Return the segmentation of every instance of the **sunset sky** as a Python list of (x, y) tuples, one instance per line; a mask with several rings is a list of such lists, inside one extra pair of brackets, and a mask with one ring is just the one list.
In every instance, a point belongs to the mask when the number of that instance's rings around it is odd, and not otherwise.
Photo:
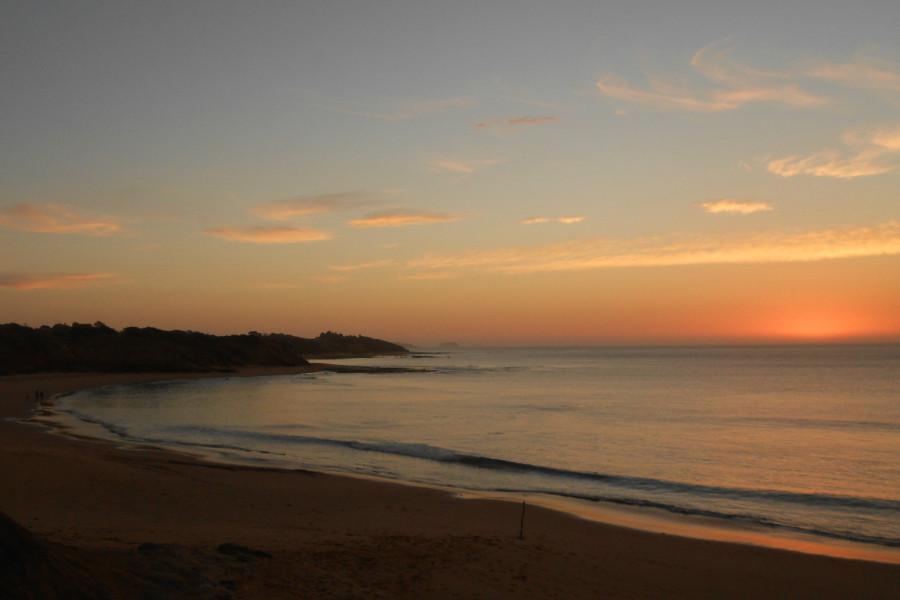
[(0, 321), (33, 324), (75, 321), (191, 329), (221, 333), (257, 330), (312, 335), (328, 329), (414, 343), (454, 342), (495, 344), (900, 339), (900, 4), (896, 0), (851, 2), (504, 2), (7, 2), (0, 23)]

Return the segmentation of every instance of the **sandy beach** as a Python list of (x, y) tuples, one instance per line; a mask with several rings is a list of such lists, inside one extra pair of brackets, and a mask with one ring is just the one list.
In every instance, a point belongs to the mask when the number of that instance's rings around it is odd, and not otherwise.
[[(0, 510), (48, 543), (57, 557), (64, 557), (97, 597), (374, 598), (654, 598), (701, 597), (890, 598), (900, 593), (900, 566), (666, 535), (587, 521), (561, 512), (528, 506), (526, 539), (518, 539), (520, 506), (510, 502), (457, 498), (443, 491), (318, 473), (224, 466), (156, 449), (125, 449), (113, 444), (51, 434), (41, 427), (8, 420), (30, 416), (36, 388), (51, 395), (100, 385), (217, 374), (30, 374), (0, 378), (0, 477), (3, 481)], [(240, 375), (295, 373), (298, 369), (241, 370)]]

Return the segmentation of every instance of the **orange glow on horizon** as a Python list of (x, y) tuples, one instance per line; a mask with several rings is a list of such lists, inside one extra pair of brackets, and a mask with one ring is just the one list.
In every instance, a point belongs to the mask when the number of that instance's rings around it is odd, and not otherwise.
[(864, 317), (857, 315), (821, 310), (789, 312), (774, 319), (768, 329), (769, 335), (776, 338), (790, 340), (820, 340), (825, 341), (858, 338), (877, 337), (888, 333)]

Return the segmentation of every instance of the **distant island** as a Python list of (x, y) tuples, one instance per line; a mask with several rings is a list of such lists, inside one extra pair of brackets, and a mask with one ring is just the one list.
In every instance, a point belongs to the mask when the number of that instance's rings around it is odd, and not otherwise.
[(98, 321), (93, 324), (59, 324), (34, 328), (13, 323), (0, 324), (0, 374), (77, 371), (101, 372), (182, 371), (226, 371), (249, 366), (300, 366), (308, 364), (307, 358), (334, 358), (409, 353), (403, 346), (382, 340), (358, 335), (344, 335), (329, 331), (310, 339), (285, 334), (250, 332), (246, 334), (221, 336), (191, 331), (130, 327), (118, 331)]

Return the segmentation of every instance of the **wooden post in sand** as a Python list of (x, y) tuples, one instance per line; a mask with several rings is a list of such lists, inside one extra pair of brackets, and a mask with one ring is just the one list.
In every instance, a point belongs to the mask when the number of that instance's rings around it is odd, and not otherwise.
[(524, 533), (525, 513), (526, 503), (523, 499), (522, 503), (520, 520), (520, 524), (519, 539), (524, 539)]

